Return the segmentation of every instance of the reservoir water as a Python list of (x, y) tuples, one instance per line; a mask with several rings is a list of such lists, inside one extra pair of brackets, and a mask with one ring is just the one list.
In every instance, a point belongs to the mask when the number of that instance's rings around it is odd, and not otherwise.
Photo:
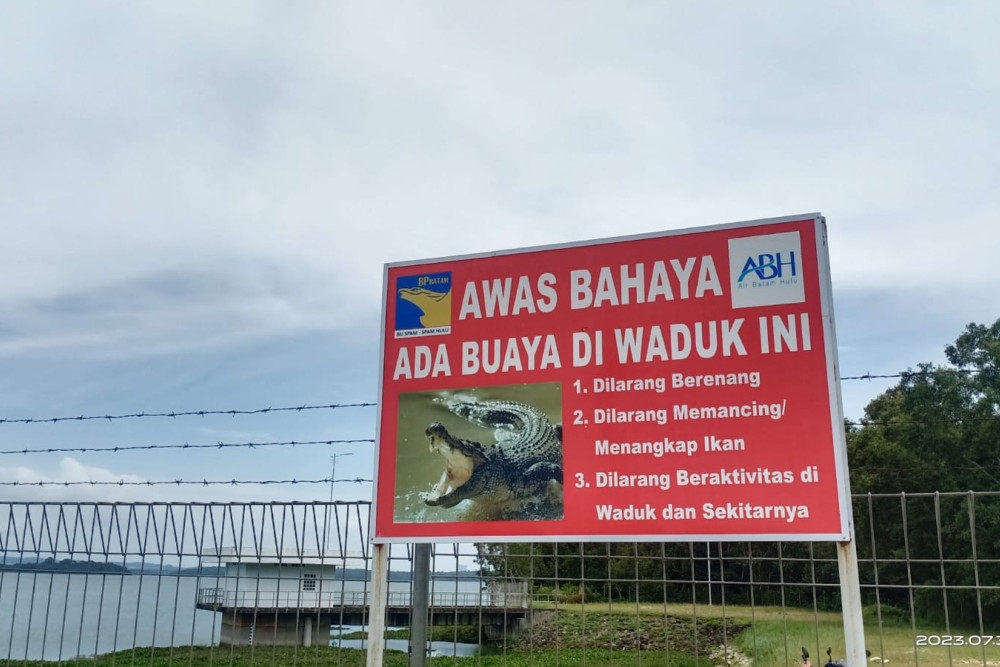
[[(159, 646), (217, 645), (220, 634), (221, 613), (196, 609), (197, 590), (218, 585), (215, 577), (121, 574), (77, 574), (20, 572), (0, 571), (0, 659), (43, 660), (62, 660), (137, 647)], [(450, 579), (434, 583), (435, 591), (478, 593), (482, 587), (477, 579)], [(431, 647), (436, 655), (475, 655), (476, 645), (434, 642)], [(333, 630), (330, 644), (347, 648), (363, 648), (362, 640), (339, 639), (341, 633), (361, 629), (352, 627)], [(358, 580), (337, 580), (346, 592), (370, 590), (370, 583)], [(410, 582), (392, 581), (389, 593), (409, 593)], [(388, 640), (388, 650), (407, 650), (407, 640)]]

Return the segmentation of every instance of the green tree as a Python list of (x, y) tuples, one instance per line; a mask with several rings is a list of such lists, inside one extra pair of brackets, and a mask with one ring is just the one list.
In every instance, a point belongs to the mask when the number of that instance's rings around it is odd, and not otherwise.
[(991, 326), (970, 324), (953, 345), (946, 347), (945, 352), (950, 365), (921, 364), (905, 372), (897, 384), (869, 403), (859, 426), (848, 431), (848, 449), (852, 478), (852, 490), (856, 493), (913, 493), (979, 490), (986, 491), (1000, 488), (1000, 333), (999, 320)]
[[(869, 403), (861, 423), (846, 433), (853, 493), (888, 494), (907, 493), (913, 497), (887, 496), (869, 502), (869, 511), (858, 513), (858, 534), (871, 534), (871, 548), (884, 563), (879, 565), (879, 584), (899, 584), (899, 588), (882, 588), (883, 602), (908, 606), (907, 580), (928, 587), (915, 592), (914, 608), (924, 616), (941, 617), (946, 607), (951, 620), (978, 624), (981, 609), (985, 621), (1000, 617), (1000, 595), (990, 589), (973, 590), (974, 583), (997, 581), (1000, 569), (993, 561), (1000, 550), (1000, 499), (991, 495), (954, 494), (975, 491), (993, 492), (1000, 489), (1000, 319), (992, 325), (969, 324), (953, 345), (944, 348), (948, 365), (922, 364), (904, 373), (897, 384)], [(967, 588), (933, 589), (942, 585)]]

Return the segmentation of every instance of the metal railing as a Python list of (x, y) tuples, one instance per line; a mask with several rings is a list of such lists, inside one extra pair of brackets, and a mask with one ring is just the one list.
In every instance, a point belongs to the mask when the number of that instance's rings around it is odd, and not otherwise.
[[(335, 610), (342, 607), (368, 607), (372, 602), (371, 592), (351, 591), (335, 591), (314, 593), (286, 591), (244, 591), (221, 588), (202, 588), (198, 590), (197, 604), (204, 607), (254, 609), (280, 609)], [(490, 595), (486, 592), (445, 592), (437, 591), (430, 595), (429, 602), (432, 607), (461, 607), (474, 608), (487, 607), (528, 608), (529, 596), (508, 594), (500, 597)], [(412, 595), (409, 591), (403, 592), (396, 591), (388, 593), (388, 605), (395, 607), (410, 607)]]
[[(363, 644), (338, 629), (352, 608), (370, 604), (369, 503), (7, 503), (0, 503), (0, 661), (60, 660), (151, 646), (178, 656), (178, 664), (236, 664), (240, 650), (260, 651), (253, 664), (337, 663)], [(433, 545), (430, 600), (436, 623), (448, 623), (435, 649), (445, 655), (473, 654), (491, 642), (498, 658), (481, 657), (484, 664), (503, 664), (505, 656), (555, 653), (558, 661), (601, 665), (600, 650), (648, 654), (648, 664), (661, 664), (660, 656), (694, 655), (713, 664), (786, 665), (796, 663), (802, 646), (809, 647), (815, 665), (829, 646), (842, 652), (836, 554), (831, 543), (528, 543)], [(897, 665), (1000, 665), (1000, 493), (855, 495), (854, 506), (867, 643), (873, 659)], [(323, 659), (305, 651), (279, 652), (276, 628), (284, 611), (310, 618), (313, 642), (332, 652)], [(411, 594), (412, 548), (394, 544), (390, 551), (390, 608), (408, 606)], [(509, 610), (520, 625), (487, 628), (498, 616), (490, 610)], [(128, 657), (130, 664), (150, 664), (153, 653)], [(390, 640), (390, 648), (407, 650), (406, 640)], [(365, 631), (365, 622), (346, 629)], [(235, 610), (251, 610), (244, 619)]]

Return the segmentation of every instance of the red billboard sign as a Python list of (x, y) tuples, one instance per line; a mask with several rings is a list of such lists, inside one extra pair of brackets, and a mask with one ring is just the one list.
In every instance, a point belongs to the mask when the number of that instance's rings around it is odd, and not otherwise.
[(574, 244), (387, 265), (385, 275), (374, 538), (378, 542), (461, 540), (627, 540), (848, 539), (848, 496), (824, 219), (817, 214)]

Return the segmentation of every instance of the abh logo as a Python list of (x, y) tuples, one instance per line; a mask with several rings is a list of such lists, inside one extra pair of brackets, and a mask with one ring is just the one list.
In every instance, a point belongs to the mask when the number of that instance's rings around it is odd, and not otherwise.
[[(763, 281), (776, 279), (784, 279), (786, 274), (793, 279), (797, 276), (796, 257), (795, 251), (790, 251), (787, 261), (783, 261), (781, 251), (774, 254), (758, 254), (755, 261), (755, 257), (748, 257), (737, 282), (743, 284), (750, 274), (756, 274), (757, 280)], [(783, 267), (788, 267), (790, 271), (788, 275), (783, 272)]]
[(729, 239), (729, 254), (732, 306), (736, 308), (795, 303), (800, 303), (805, 300), (801, 261), (801, 245), (799, 232), (782, 233), (734, 239)]

